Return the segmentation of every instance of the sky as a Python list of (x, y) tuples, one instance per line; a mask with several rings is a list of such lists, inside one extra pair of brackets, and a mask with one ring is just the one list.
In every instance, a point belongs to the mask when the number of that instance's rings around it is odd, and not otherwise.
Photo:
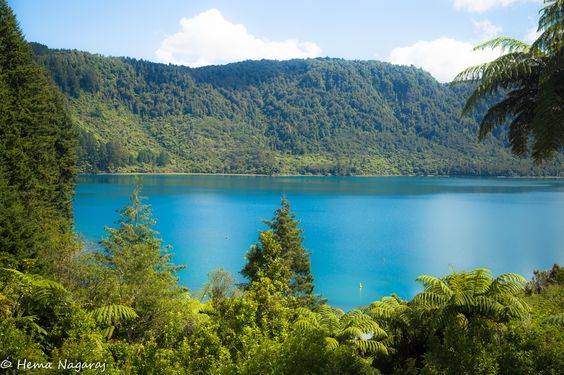
[(305, 0), (266, 1), (259, 0), (8, 0), (28, 41), (39, 42), (52, 48), (75, 49), (110, 56), (126, 56), (158, 62), (178, 64), (195, 67), (247, 60), (268, 59), (284, 60), (293, 58), (332, 57), (359, 60), (381, 60), (403, 65), (414, 65), (428, 71), (441, 82), (447, 82), (466, 67), (494, 59), (501, 51), (472, 51), (475, 45), (500, 35), (516, 38), (529, 42), (534, 40), (542, 0)]

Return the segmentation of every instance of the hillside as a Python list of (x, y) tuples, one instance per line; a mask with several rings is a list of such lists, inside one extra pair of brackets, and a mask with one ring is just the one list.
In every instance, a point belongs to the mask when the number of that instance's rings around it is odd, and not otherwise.
[(439, 83), (423, 70), (374, 61), (349, 61), (338, 59), (315, 59), (282, 61), (252, 61), (193, 69), (126, 58), (105, 57), (77, 51), (53, 50), (38, 44), (33, 44), (35, 57), (47, 70), (68, 99), (70, 113), (79, 130), (79, 165), (82, 172), (178, 171), (182, 172), (291, 174), (411, 174), (490, 175), (562, 175), (561, 159), (536, 168), (529, 160), (518, 160), (511, 156), (499, 131), (482, 144), (477, 143), (478, 114), (472, 118), (460, 118), (460, 111), (470, 91), (468, 86), (451, 87)]

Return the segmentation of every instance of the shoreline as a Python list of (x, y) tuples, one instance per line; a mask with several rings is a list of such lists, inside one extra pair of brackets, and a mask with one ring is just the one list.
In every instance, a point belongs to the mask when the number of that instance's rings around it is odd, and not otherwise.
[(225, 173), (205, 173), (183, 172), (119, 172), (115, 173), (105, 172), (103, 173), (78, 173), (78, 176), (132, 176), (141, 175), (154, 176), (175, 175), (198, 176), (215, 176), (268, 177), (350, 177), (359, 178), (382, 177), (433, 177), (456, 178), (485, 178), (508, 179), (544, 179), (553, 180), (564, 179), (564, 176), (506, 176), (502, 175), (496, 176), (470, 175), (417, 175), (413, 174), (399, 175), (386, 174), (380, 175), (352, 175), (348, 176), (334, 175), (315, 175), (293, 174), (275, 174), (271, 175), (265, 174), (239, 173), (241, 174)]

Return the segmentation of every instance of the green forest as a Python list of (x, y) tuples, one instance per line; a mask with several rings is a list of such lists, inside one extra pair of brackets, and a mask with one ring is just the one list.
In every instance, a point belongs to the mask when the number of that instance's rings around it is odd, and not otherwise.
[(477, 141), (478, 124), (487, 101), (469, 116), (461, 117), (462, 109), (473, 88), (473, 84), (463, 83), (453, 86), (438, 83), (431, 75), (420, 69), (373, 61), (352, 61), (326, 58), (284, 61), (251, 61), (195, 69), (126, 58), (105, 57), (73, 50), (52, 50), (43, 45), (33, 44), (34, 59), (47, 69), (51, 78), (68, 99), (70, 116), (79, 133), (78, 164), (80, 172), (170, 172), (340, 175), (484, 175), (529, 176), (562, 175), (561, 158), (535, 166), (530, 160), (513, 157), (507, 147), (508, 141), (503, 129), (498, 129), (481, 143)]
[(74, 231), (72, 204), (77, 174), (82, 171), (163, 171), (343, 174), (381, 173), (400, 174), (556, 174), (560, 158), (537, 168), (529, 160), (516, 161), (505, 149), (503, 126), (481, 144), (475, 143), (477, 118), (459, 119), (470, 86), (441, 86), (423, 71), (373, 62), (350, 62), (330, 59), (248, 62), (220, 67), (192, 69), (70, 51), (54, 51), (27, 43), (6, 0), (0, 0), (0, 367), (2, 373), (76, 374), (561, 374), (564, 366), (564, 269), (555, 264), (551, 270), (535, 271), (532, 281), (512, 273), (496, 275), (485, 269), (456, 272), (443, 276), (420, 275), (421, 292), (408, 301), (394, 294), (347, 312), (331, 306), (317, 293), (299, 221), (285, 198), (246, 255), (243, 284), (235, 284), (234, 277), (222, 269), (210, 271), (208, 283), (198, 292), (181, 287), (170, 249), (154, 229), (155, 219), (139, 185), (97, 248), (87, 248)]

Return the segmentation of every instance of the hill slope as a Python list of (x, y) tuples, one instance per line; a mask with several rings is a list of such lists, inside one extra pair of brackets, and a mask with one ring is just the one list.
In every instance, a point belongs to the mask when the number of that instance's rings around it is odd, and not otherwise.
[(35, 60), (46, 67), (53, 79), (69, 99), (71, 116), (80, 129), (79, 167), (84, 171), (171, 171), (220, 173), (381, 174), (550, 175), (562, 173), (558, 161), (536, 168), (528, 160), (517, 160), (510, 155), (499, 132), (482, 144), (476, 142), (477, 118), (460, 118), (460, 111), (470, 90), (468, 86), (450, 87), (439, 83), (423, 70), (373, 61), (348, 61), (337, 59), (315, 59), (283, 61), (252, 61), (193, 69), (126, 58), (105, 57), (77, 51), (53, 50), (34, 43)]

